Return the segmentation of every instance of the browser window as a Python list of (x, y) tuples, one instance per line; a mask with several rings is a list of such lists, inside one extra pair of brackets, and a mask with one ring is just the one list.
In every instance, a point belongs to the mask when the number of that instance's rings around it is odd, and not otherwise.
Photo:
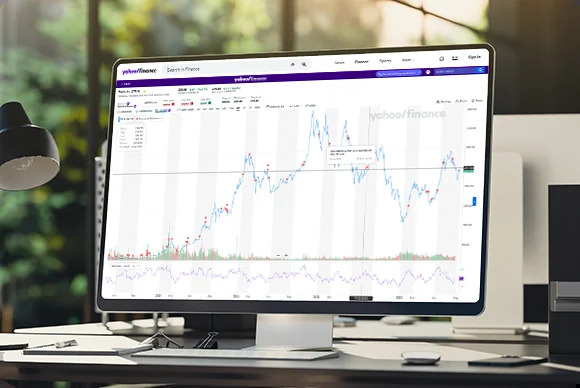
[(128, 63), (117, 66), (114, 106), (102, 293), (104, 298), (143, 299), (423, 302), (474, 302), (479, 300), (482, 253), (482, 237), (489, 57), (486, 49), (432, 51), (161, 62)]

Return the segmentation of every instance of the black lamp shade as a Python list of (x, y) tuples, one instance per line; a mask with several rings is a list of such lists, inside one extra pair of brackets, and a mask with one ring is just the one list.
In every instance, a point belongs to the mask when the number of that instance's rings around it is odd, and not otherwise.
[(59, 152), (55, 141), (50, 132), (40, 127), (33, 125), (19, 102), (10, 102), (0, 106), (0, 190), (24, 190), (33, 188), (48, 182), (59, 172), (60, 166)]

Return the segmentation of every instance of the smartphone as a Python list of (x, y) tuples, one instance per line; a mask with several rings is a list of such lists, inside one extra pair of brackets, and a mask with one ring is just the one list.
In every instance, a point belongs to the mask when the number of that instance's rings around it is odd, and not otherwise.
[(469, 366), (486, 366), (509, 367), (522, 366), (542, 363), (547, 361), (547, 357), (524, 357), (507, 355), (506, 356), (470, 361), (468, 363)]

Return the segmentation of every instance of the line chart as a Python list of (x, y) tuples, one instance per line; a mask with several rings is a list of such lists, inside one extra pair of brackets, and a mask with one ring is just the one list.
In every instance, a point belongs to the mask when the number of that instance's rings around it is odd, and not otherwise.
[[(263, 163), (250, 151), (244, 156), (241, 170), (182, 172), (177, 175), (218, 173), (235, 175), (232, 184), (232, 193), (228, 199), (222, 202), (214, 201), (210, 211), (204, 216), (197, 232), (192, 233), (179, 244), (170, 236), (153, 251), (149, 246), (140, 251), (126, 252), (122, 249), (110, 248), (107, 253), (107, 260), (176, 260), (232, 259), (232, 254), (220, 255), (210, 249), (206, 250), (201, 246), (204, 236), (219, 225), (224, 218), (230, 217), (236, 213), (241, 189), (249, 185), (254, 193), (265, 192), (273, 196), (299, 179), (301, 175), (311, 172), (336, 173), (348, 173), (351, 184), (360, 186), (367, 181), (368, 174), (374, 171), (379, 173), (386, 193), (392, 202), (398, 209), (400, 223), (404, 224), (411, 211), (413, 201), (424, 201), (428, 206), (437, 200), (442, 182), (446, 173), (451, 175), (457, 182), (464, 168), (456, 163), (453, 151), (448, 151), (443, 155), (440, 166), (401, 168), (388, 166), (387, 153), (384, 146), (379, 146), (374, 153), (375, 168), (365, 164), (330, 165), (328, 169), (310, 168), (309, 163), (315, 152), (324, 153), (327, 146), (331, 146), (331, 130), (327, 115), (321, 120), (316, 118), (315, 111), (310, 114), (306, 151), (295, 169), (270, 169), (269, 163)], [(391, 172), (401, 170), (433, 170), (439, 172), (436, 183), (430, 186), (426, 183), (419, 183), (413, 180), (406, 196), (395, 184), (395, 178)], [(349, 121), (345, 119), (340, 128), (340, 146), (350, 146), (354, 143), (349, 132)], [(396, 260), (401, 254), (428, 260), (437, 260), (445, 255), (437, 253), (430, 255), (416, 253), (402, 252), (391, 257), (385, 257), (384, 260)], [(251, 260), (253, 256), (247, 256), (239, 259)], [(124, 172), (117, 175), (140, 174)], [(155, 175), (176, 173), (151, 173)]]
[(450, 285), (455, 285), (457, 279), (447, 271), (438, 266), (430, 274), (424, 275), (420, 272), (416, 272), (410, 269), (405, 270), (401, 278), (385, 277), (373, 272), (365, 270), (353, 275), (342, 275), (340, 271), (335, 271), (331, 276), (326, 276), (314, 271), (309, 271), (306, 265), (302, 265), (297, 271), (275, 271), (267, 275), (261, 274), (250, 275), (240, 267), (222, 272), (209, 268), (198, 267), (187, 271), (177, 271), (170, 265), (166, 264), (158, 267), (147, 267), (136, 270), (121, 269), (115, 276), (106, 276), (106, 282), (115, 285), (120, 279), (132, 281), (148, 278), (155, 278), (165, 273), (174, 285), (186, 278), (200, 278), (226, 280), (235, 277), (249, 283), (259, 282), (266, 284), (279, 279), (289, 279), (300, 278), (311, 282), (326, 283), (341, 282), (347, 284), (352, 284), (367, 279), (381, 286), (392, 286), (401, 287), (406, 280), (419, 281), (427, 284), (437, 278), (443, 279)]

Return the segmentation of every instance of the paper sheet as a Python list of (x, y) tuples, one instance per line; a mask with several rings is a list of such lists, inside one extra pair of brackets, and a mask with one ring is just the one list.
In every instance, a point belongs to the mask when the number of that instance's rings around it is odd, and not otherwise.
[(372, 320), (358, 320), (355, 327), (334, 328), (334, 338), (366, 338), (371, 339), (408, 338), (427, 338), (431, 339), (444, 338), (475, 338), (475, 335), (453, 333), (453, 329), (451, 323), (447, 321), (437, 322), (423, 322), (419, 321), (412, 324), (404, 325), (390, 325)]
[[(20, 334), (72, 334), (70, 333), (81, 335), (111, 335), (114, 333), (101, 323), (91, 323), (87, 324), (66, 325), (58, 326), (50, 326), (30, 328), (15, 329), (15, 333)], [(126, 328), (128, 329), (132, 327), (129, 323), (121, 322), (127, 327), (118, 327), (118, 329)]]
[[(76, 339), (78, 343), (78, 348), (87, 349), (120, 348), (135, 346), (139, 342), (123, 336), (105, 336), (97, 335), (93, 336), (77, 335), (51, 335), (35, 334), (31, 335), (19, 334), (0, 334), (0, 344), (23, 343), (28, 343), (30, 347), (49, 344), (72, 339)], [(8, 351), (0, 352), (0, 359), (4, 362), (29, 362), (52, 363), (65, 363), (110, 364), (138, 364), (132, 360), (117, 356), (91, 356), (41, 355), (23, 355), (21, 350)]]
[[(109, 322), (106, 326), (101, 323), (78, 324), (74, 325), (51, 326), (15, 329), (15, 333), (22, 334), (63, 334), (86, 335), (113, 335), (114, 331), (131, 330), (136, 328), (141, 329), (154, 329), (154, 319), (141, 319), (130, 322), (116, 321)], [(158, 328), (177, 327), (184, 327), (184, 317), (169, 317), (167, 322), (161, 318), (158, 322)], [(153, 333), (144, 333), (139, 334), (150, 335)]]

